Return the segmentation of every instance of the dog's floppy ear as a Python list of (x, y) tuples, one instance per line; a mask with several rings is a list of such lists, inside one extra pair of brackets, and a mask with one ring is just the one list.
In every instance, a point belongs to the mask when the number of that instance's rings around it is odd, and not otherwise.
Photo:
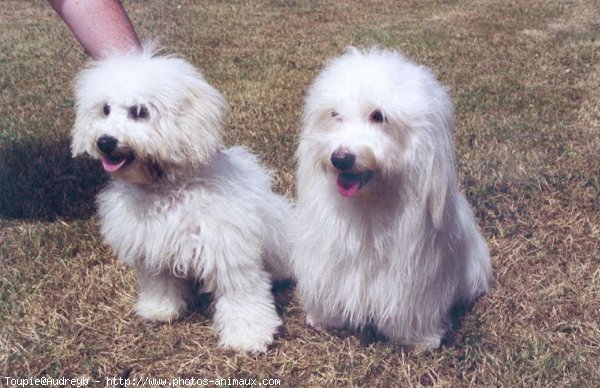
[(95, 90), (91, 75), (92, 69), (88, 68), (78, 73), (75, 82), (75, 107), (76, 113), (74, 125), (71, 132), (71, 151), (73, 158), (86, 153), (90, 153), (92, 148), (90, 139), (93, 139), (92, 128), (92, 124), (95, 118), (93, 107), (94, 106)]
[(421, 139), (421, 148), (417, 150), (419, 162), (419, 177), (421, 197), (433, 223), (435, 228), (442, 228), (451, 189), (456, 183), (455, 159), (452, 138), (454, 128), (451, 107), (449, 111), (436, 113), (430, 121), (431, 126), (427, 131), (426, 139)]
[(71, 153), (74, 158), (88, 152), (89, 136), (85, 136), (86, 128), (90, 127), (89, 115), (85, 113), (80, 113), (78, 112), (76, 116), (74, 125), (72, 129)]
[(167, 157), (172, 163), (199, 165), (209, 160), (223, 145), (222, 135), (223, 115), (226, 108), (226, 102), (220, 93), (205, 80), (201, 73), (185, 60), (178, 58), (169, 58), (169, 71), (178, 71), (177, 77), (172, 81), (177, 83), (175, 88), (178, 92), (164, 103), (164, 109), (159, 118), (163, 133), (170, 138), (170, 152)]
[(426, 172), (423, 177), (421, 190), (425, 195), (424, 199), (427, 210), (430, 215), (435, 228), (441, 228), (444, 220), (444, 216), (448, 198), (451, 175), (450, 167), (447, 165), (448, 161), (441, 155), (434, 152), (430, 159), (429, 164), (426, 168)]
[(191, 163), (204, 163), (218, 150), (223, 147), (222, 133), (223, 121), (223, 115), (227, 105), (221, 94), (214, 88), (204, 81), (192, 83), (188, 85), (188, 94), (184, 99), (180, 108), (182, 115), (177, 119), (181, 130), (186, 132), (190, 143), (189, 154)]

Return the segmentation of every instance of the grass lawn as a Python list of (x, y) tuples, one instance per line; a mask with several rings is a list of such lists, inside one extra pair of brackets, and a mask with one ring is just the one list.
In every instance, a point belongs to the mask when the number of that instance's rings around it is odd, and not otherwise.
[(281, 386), (487, 386), (594, 387), (600, 383), (600, 5), (597, 0), (370, 1), (257, 1), (131, 0), (123, 2), (143, 39), (159, 38), (161, 45), (193, 62), (229, 101), (226, 142), (251, 147), (274, 172), (276, 190), (294, 199), (294, 154), (305, 90), (327, 59), (341, 54), (347, 45), (397, 48), (414, 60), (431, 67), (440, 80), (450, 87), (456, 106), (456, 140), (461, 187), (472, 204), (492, 255), (494, 278), (491, 293), (462, 318), (450, 341), (437, 351), (420, 354), (350, 331), (319, 332), (309, 328), (292, 286), (275, 292), (285, 327), (268, 353), (252, 357), (217, 348), (207, 300), (198, 300), (183, 321), (155, 326), (141, 321), (131, 312), (137, 293), (134, 274), (111, 254), (99, 235), (93, 197), (107, 180), (98, 162), (70, 158), (69, 133), (74, 117), (72, 84), (74, 76), (87, 59), (68, 30), (45, 1), (1, 0), (0, 25), (0, 379), (0, 386), (9, 385), (4, 377), (86, 377), (106, 385), (106, 378), (198, 378), (279, 379)]

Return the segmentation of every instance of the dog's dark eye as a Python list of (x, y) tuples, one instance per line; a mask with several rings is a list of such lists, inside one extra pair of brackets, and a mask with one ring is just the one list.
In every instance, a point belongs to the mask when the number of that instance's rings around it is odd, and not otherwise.
[(331, 112), (331, 117), (334, 118), (339, 118), (339, 116), (340, 116), (338, 112), (334, 111)]
[(134, 120), (140, 120), (147, 119), (149, 115), (147, 107), (143, 105), (134, 105), (129, 108), (129, 117)]
[(369, 121), (371, 121), (373, 123), (383, 123), (385, 120), (385, 118), (381, 110), (377, 109), (373, 111), (372, 111), (370, 115), (369, 116)]
[(110, 105), (106, 104), (104, 104), (103, 108), (103, 112), (105, 116), (108, 116), (110, 114), (111, 108), (110, 110)]

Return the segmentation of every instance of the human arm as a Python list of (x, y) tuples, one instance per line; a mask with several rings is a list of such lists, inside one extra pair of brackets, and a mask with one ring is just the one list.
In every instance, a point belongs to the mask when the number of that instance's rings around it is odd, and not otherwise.
[(96, 59), (101, 58), (114, 51), (136, 51), (141, 50), (141, 44), (133, 26), (120, 0), (47, 0), (65, 22), (88, 55)]

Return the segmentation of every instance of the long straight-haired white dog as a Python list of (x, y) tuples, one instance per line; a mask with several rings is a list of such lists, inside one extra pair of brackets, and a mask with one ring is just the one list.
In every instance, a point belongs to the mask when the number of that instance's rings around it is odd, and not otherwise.
[(397, 52), (374, 48), (366, 51), (350, 48), (344, 55), (330, 62), (308, 90), (298, 151), (296, 218), (291, 233), (294, 242), (292, 257), (298, 288), (310, 325), (323, 328), (345, 327), (358, 328), (370, 326), (396, 343), (426, 349), (439, 347), (449, 325), (451, 308), (458, 304), (469, 304), (488, 291), (491, 272), (488, 250), (468, 203), (458, 190), (453, 142), (453, 107), (447, 91), (426, 67), (414, 64)]
[(291, 209), (287, 201), (271, 191), (270, 177), (251, 153), (240, 147), (224, 150), (221, 132), (225, 101), (219, 92), (209, 85), (198, 70), (181, 58), (156, 54), (150, 44), (140, 53), (116, 54), (94, 63), (78, 75), (76, 85), (76, 119), (72, 135), (72, 151), (74, 155), (86, 153), (100, 160), (112, 179), (98, 197), (101, 232), (118, 257), (136, 271), (140, 294), (134, 311), (143, 319), (157, 321), (172, 321), (182, 316), (189, 300), (191, 282), (199, 283), (202, 292), (212, 292), (214, 299), (214, 326), (219, 335), (219, 345), (241, 351), (265, 351), (281, 323), (271, 292), (271, 281), (287, 278), (291, 274), (284, 240)]

